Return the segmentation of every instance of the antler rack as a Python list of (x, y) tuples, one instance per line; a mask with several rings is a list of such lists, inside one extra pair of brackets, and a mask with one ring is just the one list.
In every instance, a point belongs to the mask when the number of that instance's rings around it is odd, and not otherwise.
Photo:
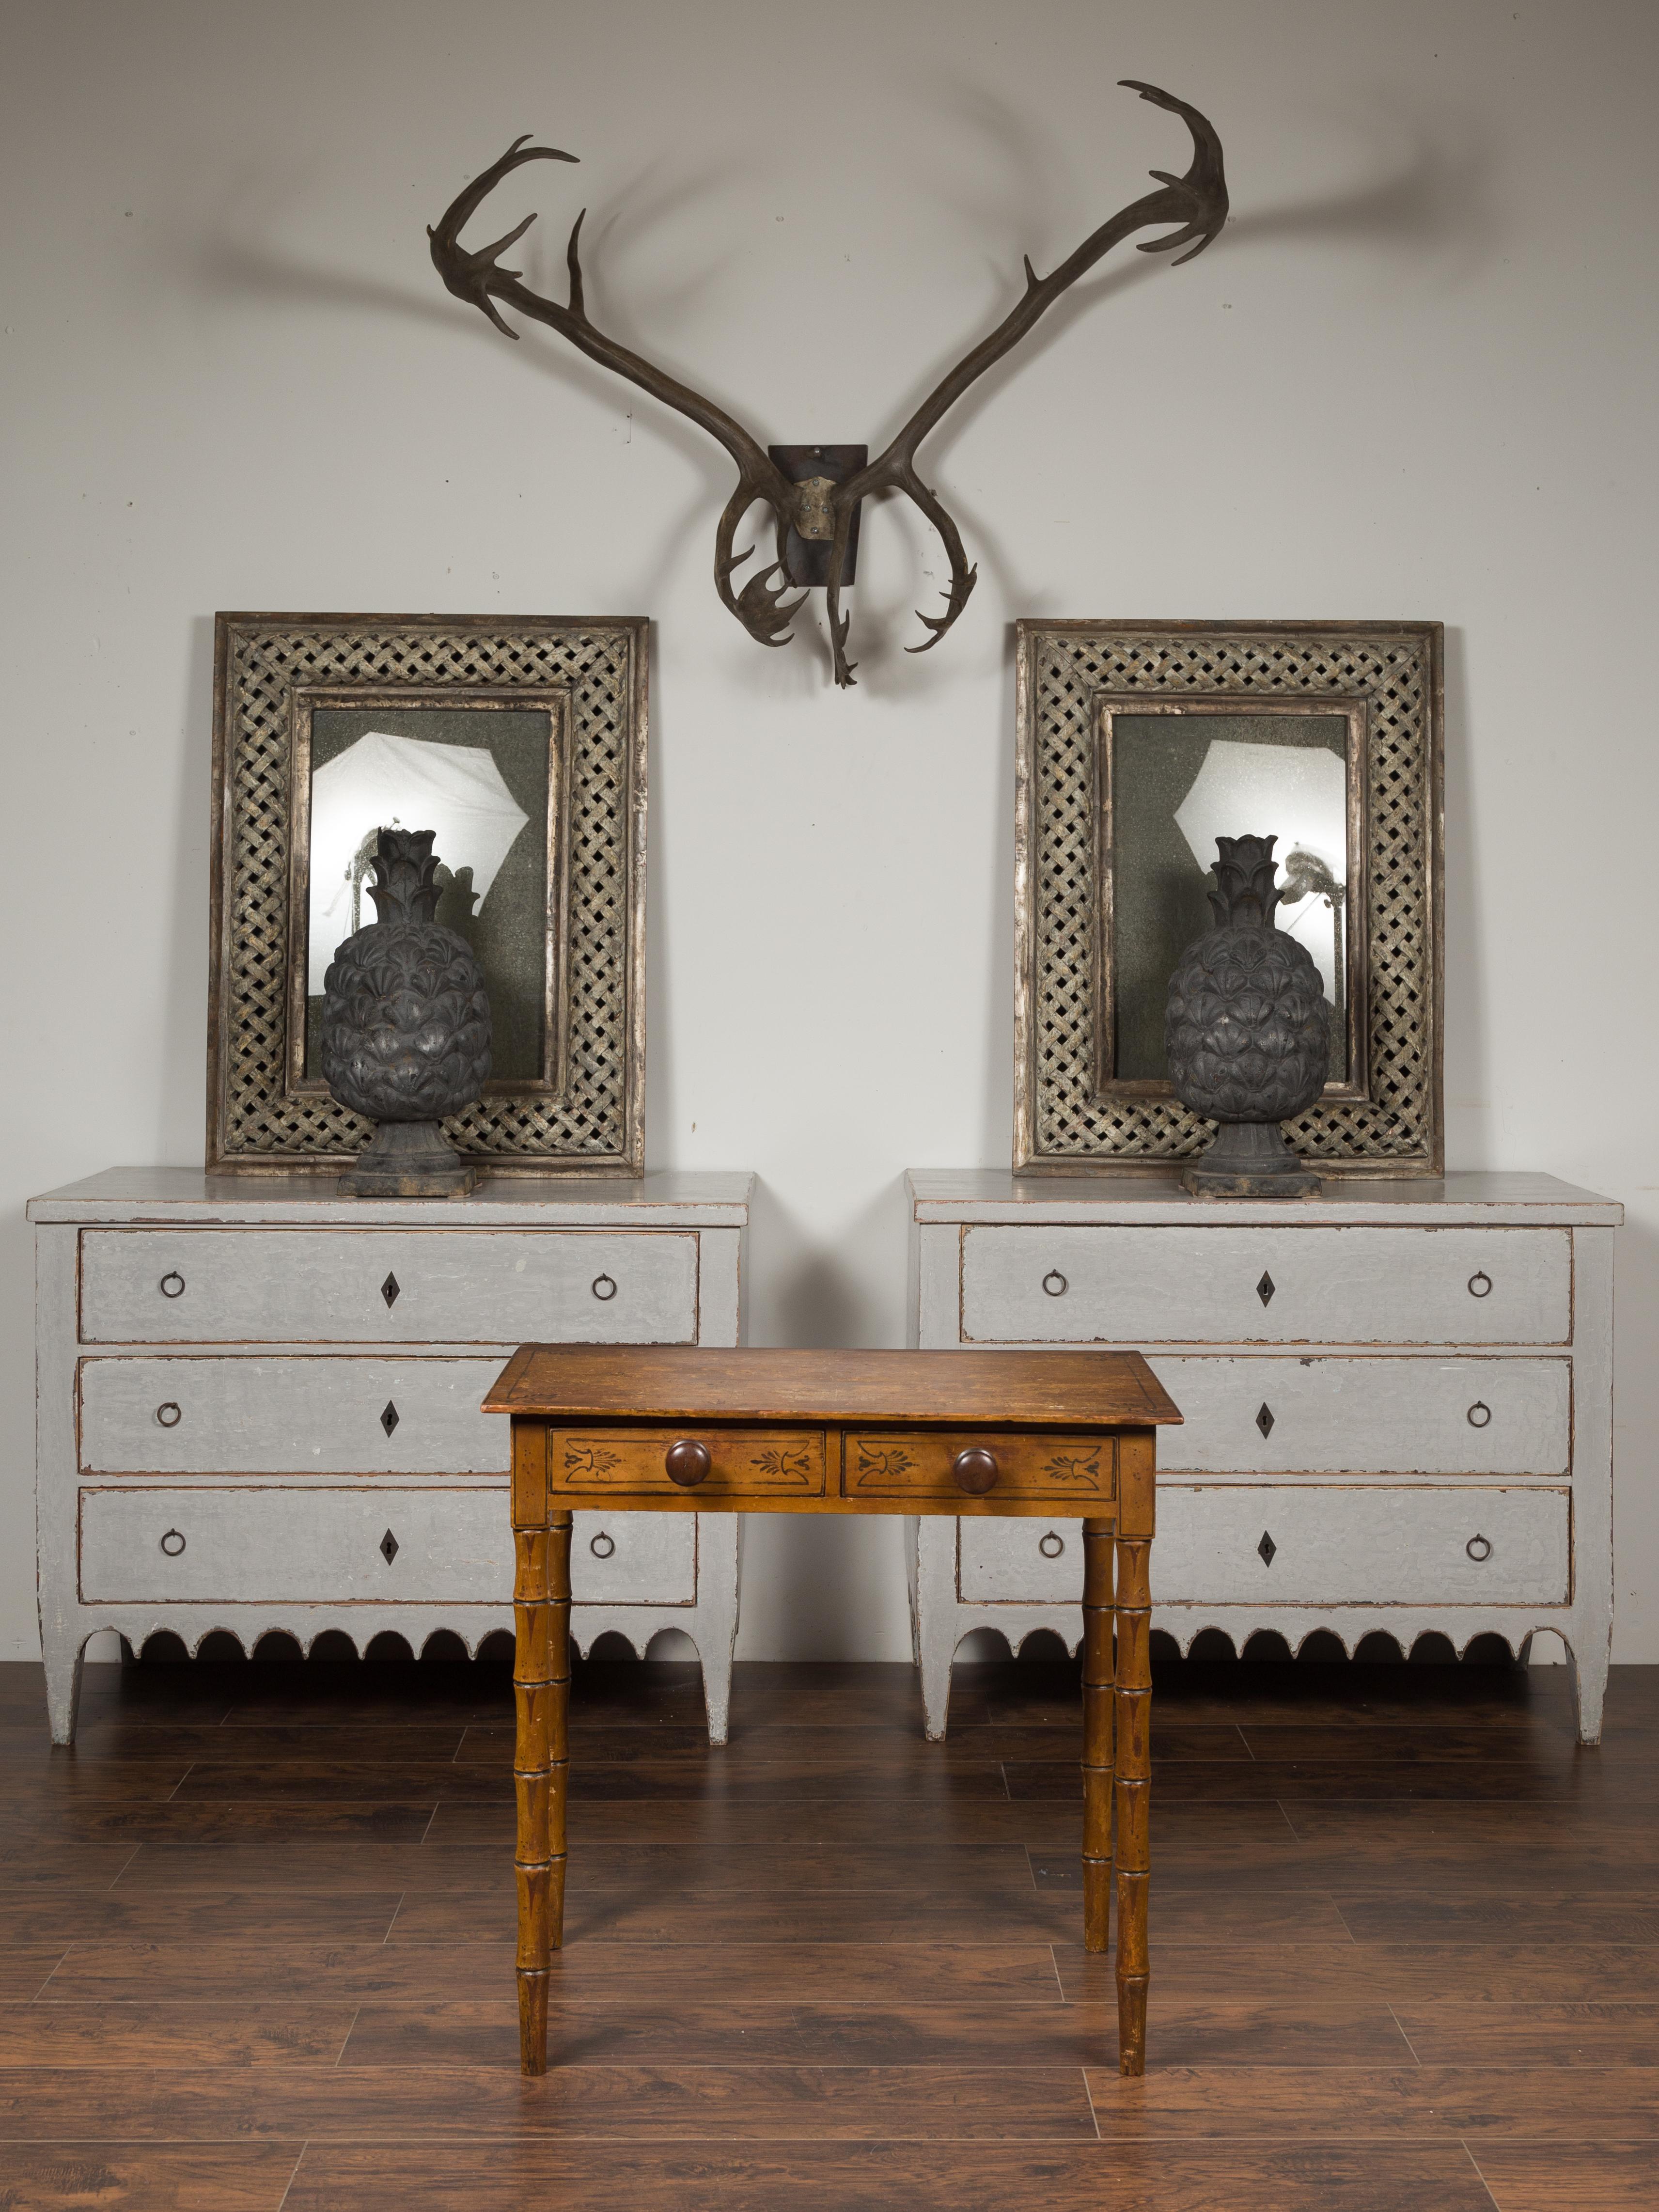
[[(599, 331), (586, 314), (578, 245), (586, 210), (575, 218), (567, 250), (570, 297), (565, 307), (535, 292), (498, 259), (538, 219), (532, 215), (491, 244), (471, 252), (459, 244), (459, 233), (497, 184), (519, 166), (540, 159), (574, 161), (576, 156), (520, 139), (458, 195), (429, 234), (433, 260), (450, 292), (478, 307), (507, 337), (518, 337), (499, 312), (497, 302), (559, 331), (590, 358), (641, 387), (704, 429), (731, 454), (739, 477), (717, 526), (714, 576), (720, 599), (757, 642), (774, 647), (790, 642), (790, 625), (806, 595), (790, 599), (785, 550), (789, 527), (800, 523), (803, 487), (789, 481), (756, 439), (720, 406)], [(1021, 340), (1054, 302), (1108, 252), (1139, 229), (1165, 224), (1179, 226), (1171, 234), (1141, 244), (1143, 252), (1169, 252), (1187, 246), (1176, 264), (1194, 258), (1218, 236), (1229, 211), (1221, 144), (1212, 126), (1197, 109), (1152, 85), (1125, 80), (1144, 99), (1182, 117), (1193, 136), (1194, 157), (1184, 176), (1151, 172), (1161, 189), (1143, 196), (1104, 222), (1045, 278), (1025, 258), (1025, 293), (1001, 322), (948, 372), (880, 454), (828, 492), (834, 518), (826, 606), (837, 685), (852, 684), (854, 666), (845, 653), (851, 618), (840, 611), (840, 578), (853, 519), (863, 498), (885, 489), (906, 495), (931, 522), (946, 549), (951, 573), (943, 614), (918, 616), (931, 635), (909, 652), (929, 651), (950, 631), (968, 603), (976, 580), (953, 518), (916, 471), (916, 448), (971, 385)], [(734, 574), (753, 555), (733, 550), (738, 525), (756, 502), (771, 510), (777, 558), (735, 589)]]

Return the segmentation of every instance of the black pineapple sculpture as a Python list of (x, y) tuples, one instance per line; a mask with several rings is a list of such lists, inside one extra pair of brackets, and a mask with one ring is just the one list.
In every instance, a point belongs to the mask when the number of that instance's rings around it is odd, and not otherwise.
[(1276, 927), (1275, 836), (1218, 837), (1214, 888), (1206, 893), (1218, 926), (1186, 949), (1170, 979), (1166, 1007), (1166, 1058), (1174, 1094), (1191, 1111), (1222, 1124), (1210, 1149), (1181, 1176), (1185, 1188), (1206, 1196), (1304, 1196), (1318, 1193), (1321, 1181), (1290, 1151), (1278, 1124), (1305, 1109), (1322, 1094), (1328, 1070), (1330, 1009), (1318, 970), (1305, 947)]
[(442, 1136), (437, 1123), (478, 1097), (491, 1066), (491, 1016), (482, 975), (466, 940), (434, 919), (440, 890), (432, 850), (435, 832), (382, 829), (379, 834), (371, 891), (379, 919), (341, 943), (325, 974), (321, 1036), (321, 1068), (332, 1095), (347, 1108), (380, 1123), (375, 1136), (340, 1183), (349, 1195), (423, 1197), (461, 1195), (480, 1179)]

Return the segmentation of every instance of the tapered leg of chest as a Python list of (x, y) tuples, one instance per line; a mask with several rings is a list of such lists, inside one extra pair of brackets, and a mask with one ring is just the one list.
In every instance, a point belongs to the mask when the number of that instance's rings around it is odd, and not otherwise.
[(572, 1516), (568, 1513), (549, 1515), (544, 1528), (516, 1528), (515, 1775), (518, 1819), (516, 1862), (519, 1911), (517, 1962), (522, 2072), (529, 2075), (545, 2072), (550, 1951), (562, 1946), (566, 1861), (566, 1802), (568, 1762), (570, 1550)]
[(1148, 1978), (1147, 1909), (1150, 1869), (1150, 1741), (1151, 1709), (1149, 1540), (1120, 1539), (1116, 1549), (1116, 1766), (1117, 1987), (1120, 2025), (1120, 2072), (1136, 2076), (1144, 2074)]
[(1083, 1882), (1085, 1950), (1103, 1954), (1108, 1949), (1112, 1856), (1111, 1818), (1114, 1757), (1113, 1556), (1115, 1525), (1110, 1520), (1088, 1519), (1084, 1522), (1083, 1781), (1084, 1798)]

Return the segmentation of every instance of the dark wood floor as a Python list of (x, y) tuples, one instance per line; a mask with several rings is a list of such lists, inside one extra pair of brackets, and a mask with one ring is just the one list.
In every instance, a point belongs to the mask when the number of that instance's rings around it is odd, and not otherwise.
[(1577, 1749), (1565, 1669), (1240, 1665), (1164, 1668), (1157, 1711), (1152, 2017), (1145, 2082), (1116, 2076), (1110, 1963), (1080, 1950), (1076, 1675), (1063, 1664), (961, 1668), (948, 1742), (922, 1743), (915, 1678), (905, 1667), (739, 1667), (731, 1746), (708, 1750), (695, 1669), (590, 1666), (577, 1682), (568, 1947), (556, 1965), (550, 2075), (526, 2083), (515, 2069), (509, 1686), (500, 1667), (237, 1664), (92, 1668), (77, 1749), (48, 1750), (39, 1668), (0, 1668), (0, 2207), (195, 2212), (1609, 2212), (1659, 2206), (1659, 1668), (1615, 1670), (1605, 1747)]

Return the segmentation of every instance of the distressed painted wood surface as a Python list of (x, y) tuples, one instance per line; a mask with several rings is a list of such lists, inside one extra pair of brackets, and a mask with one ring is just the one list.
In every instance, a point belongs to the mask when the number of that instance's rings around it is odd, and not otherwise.
[(1152, 1571), (1154, 1597), (1200, 1587), (1218, 1604), (1445, 1605), (1510, 1604), (1545, 1607), (1565, 1605), (1570, 1595), (1570, 1493), (1552, 1487), (1338, 1487), (1323, 1484), (1200, 1489), (1175, 1484), (1160, 1489), (1160, 1526)]
[(1470, 1358), (1330, 1356), (1247, 1358), (1164, 1355), (1148, 1362), (1182, 1410), (1184, 1422), (1160, 1456), (1164, 1468), (1250, 1476), (1283, 1473), (1565, 1475), (1571, 1466), (1571, 1358)]
[[(338, 1602), (391, 1607), (431, 1604), (508, 1606), (513, 1584), (513, 1554), (505, 1486), (459, 1491), (445, 1486), (295, 1488), (204, 1486), (82, 1486), (79, 1579), (83, 1601), (224, 1605)], [(575, 1588), (588, 1603), (685, 1606), (696, 1602), (696, 1521), (639, 1514), (580, 1516), (574, 1568)], [(388, 1532), (396, 1540), (390, 1559), (381, 1547)]]
[(342, 1224), (333, 1229), (86, 1229), (81, 1235), (81, 1331), (87, 1342), (517, 1342), (529, 1338), (690, 1342), (696, 1338), (697, 1237), (688, 1233), (444, 1229), (384, 1231)]
[(961, 1333), (963, 1342), (1239, 1343), (1558, 1344), (1570, 1338), (1571, 1325), (1571, 1237), (1563, 1229), (1394, 1229), (1374, 1226), (1194, 1228), (1177, 1224), (1156, 1226), (969, 1225), (963, 1233)]
[[(1522, 1653), (1538, 1629), (1554, 1630), (1568, 1646), (1583, 1741), (1598, 1740), (1612, 1625), (1612, 1243), (1621, 1206), (1544, 1175), (1468, 1174), (1395, 1184), (1328, 1182), (1321, 1197), (1293, 1204), (1195, 1200), (1163, 1174), (1013, 1177), (996, 1171), (913, 1171), (909, 1271), (913, 1342), (932, 1349), (1005, 1328), (1008, 1344), (1088, 1336), (1107, 1346), (1138, 1344), (1189, 1418), (1161, 1449), (1164, 1490), (1184, 1539), (1162, 1543), (1153, 1572), (1154, 1624), (1187, 1647), (1206, 1628), (1243, 1644), (1267, 1630), (1296, 1648), (1316, 1630), (1334, 1633), (1349, 1651), (1379, 1631), (1406, 1650), (1428, 1633), (1462, 1649), (1488, 1633)], [(1301, 1595), (1236, 1556), (1239, 1531), (1226, 1516), (1261, 1512), (1262, 1492), (1314, 1475), (1335, 1514), (1340, 1487), (1388, 1488), (1404, 1512), (1408, 1488), (1438, 1492), (1446, 1477), (1533, 1476), (1540, 1490), (1571, 1483), (1571, 1499), (1515, 1508), (1544, 1522), (1524, 1579), (1474, 1579), (1468, 1559), (1406, 1543), (1394, 1596), (1380, 1596), (1374, 1565), (1341, 1556), (1342, 1577)], [(1048, 1531), (1030, 1522), (945, 1526), (919, 1516), (906, 1530), (907, 1570), (929, 1733), (943, 1731), (951, 1659), (963, 1636), (983, 1625), (1018, 1643), (1041, 1629), (1076, 1647), (1082, 1632), (1074, 1522), (1052, 1524), (1066, 1551), (1049, 1560), (1036, 1548)], [(1370, 1541), (1377, 1532), (1363, 1510), (1339, 1524)], [(1295, 1548), (1301, 1553), (1308, 1525), (1291, 1497)], [(1241, 1486), (1255, 1487), (1255, 1505), (1228, 1501)]]
[[(1154, 1603), (1169, 1603), (1164, 1593), (1202, 1584), (1215, 1604), (1463, 1607), (1478, 1603), (1539, 1607), (1565, 1604), (1571, 1555), (1569, 1493), (1553, 1488), (1416, 1490), (1264, 1485), (1249, 1490), (1203, 1490), (1160, 1479), (1158, 1538), (1152, 1571)], [(1081, 1522), (1058, 1520), (1009, 1528), (997, 1522), (964, 1520), (960, 1526), (957, 1590), (963, 1603), (1078, 1606), (1083, 1598)], [(1467, 1548), (1478, 1536), (1486, 1547), (1478, 1561)]]
[[(550, 2073), (521, 2081), (512, 1988), (512, 1686), (505, 1666), (94, 1668), (76, 1755), (46, 1752), (39, 1668), (0, 1668), (1, 2196), (34, 2211), (513, 2212), (564, 2201), (604, 2212), (952, 2212), (989, 2204), (1066, 2212), (1650, 2212), (1659, 2125), (1659, 2024), (1634, 1975), (1656, 1949), (1652, 1776), (1659, 1738), (1659, 1669), (1615, 1668), (1601, 1751), (1577, 1747), (1566, 1669), (1171, 1666), (1158, 1655), (1152, 1762), (1158, 1792), (1147, 2075), (1118, 2076), (1113, 1960), (1084, 1949), (1079, 1668), (1031, 1663), (957, 1669), (949, 1741), (925, 1744), (909, 1667), (738, 1668), (732, 1743), (708, 1750), (696, 1668), (578, 1667), (573, 1683), (566, 1943), (550, 1967)], [(481, 1738), (494, 1745), (495, 1798), (459, 1807), (441, 1791)], [(1176, 1798), (1179, 1784), (1240, 1775), (1265, 1780), (1264, 1795)], [(343, 1802), (331, 1793), (349, 1772), (397, 1796)]]
[[(375, 1224), (416, 1227), (522, 1227), (528, 1217), (546, 1226), (745, 1228), (756, 1178), (747, 1172), (659, 1170), (639, 1176), (489, 1175), (465, 1197), (435, 1200), (384, 1200), (372, 1202)], [(335, 1175), (213, 1173), (180, 1167), (127, 1166), (109, 1169), (33, 1199), (27, 1208), (29, 1221), (128, 1224), (137, 1218), (201, 1223), (362, 1226), (366, 1201), (343, 1197)]]
[[(114, 1170), (37, 1200), (38, 1567), (52, 1734), (72, 1741), (85, 1644), (104, 1628), (137, 1644), (163, 1628), (192, 1648), (222, 1628), (247, 1643), (280, 1629), (305, 1646), (336, 1630), (362, 1650), (394, 1617), (414, 1649), (447, 1631), (471, 1650), (513, 1622), (506, 1480), (507, 1423), (481, 1412), (483, 1391), (513, 1345), (528, 1336), (661, 1337), (709, 1347), (742, 1341), (749, 1176), (658, 1174), (631, 1179), (495, 1178), (461, 1201), (343, 1200), (332, 1177), (209, 1177), (185, 1170)], [(715, 1741), (725, 1736), (742, 1538), (735, 1522), (644, 1526), (607, 1498), (599, 1516), (578, 1518), (571, 1633), (580, 1649), (617, 1633), (641, 1653), (662, 1629), (683, 1629), (704, 1660), (707, 1727)], [(82, 1487), (88, 1494), (91, 1582), (82, 1580)], [(398, 1545), (391, 1565), (374, 1548), (390, 1526)], [(421, 1490), (387, 1498), (413, 1475)]]
[(506, 1474), (508, 1462), (507, 1425), (481, 1412), (481, 1400), (499, 1367), (495, 1358), (410, 1358), (399, 1360), (358, 1356), (217, 1357), (198, 1353), (185, 1357), (92, 1357), (80, 1365), (80, 1464), (88, 1472)]
[[(1008, 1170), (978, 1169), (910, 1170), (905, 1177), (915, 1220), (923, 1224), (986, 1222), (1073, 1223), (1285, 1227), (1286, 1202), (1282, 1200), (1218, 1200), (1187, 1192), (1174, 1169), (1012, 1175)], [(1592, 1226), (1618, 1226), (1625, 1218), (1622, 1204), (1546, 1173), (1504, 1170), (1450, 1172), (1442, 1177), (1328, 1178), (1321, 1194), (1293, 1202), (1297, 1224)]]

